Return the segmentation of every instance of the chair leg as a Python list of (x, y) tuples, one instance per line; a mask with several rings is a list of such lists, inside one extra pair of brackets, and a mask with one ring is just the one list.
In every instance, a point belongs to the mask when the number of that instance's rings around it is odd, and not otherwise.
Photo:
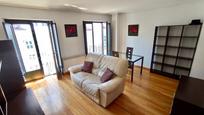
[(131, 82), (133, 82), (134, 72), (134, 64), (131, 64)]

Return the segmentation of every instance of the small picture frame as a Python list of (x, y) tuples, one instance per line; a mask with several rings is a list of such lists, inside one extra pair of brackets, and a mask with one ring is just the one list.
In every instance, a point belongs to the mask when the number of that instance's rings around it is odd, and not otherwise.
[(128, 25), (128, 36), (138, 36), (139, 29), (139, 25), (137, 24), (133, 25)]
[(75, 24), (65, 24), (65, 31), (66, 37), (77, 37), (78, 36), (77, 29), (77, 25)]

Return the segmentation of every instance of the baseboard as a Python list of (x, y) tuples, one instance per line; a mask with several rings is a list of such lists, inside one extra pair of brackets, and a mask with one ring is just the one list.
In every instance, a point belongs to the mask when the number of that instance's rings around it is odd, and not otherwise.
[(70, 72), (69, 71), (65, 71), (64, 73), (63, 71), (63, 75), (70, 75)]
[(63, 57), (63, 60), (66, 60), (76, 58), (85, 56), (85, 54), (79, 54), (81, 55), (77, 55), (68, 57)]
[[(150, 68), (146, 67), (143, 66), (143, 69), (150, 71)], [(142, 67), (138, 65), (134, 65), (134, 67), (139, 68), (140, 68)]]

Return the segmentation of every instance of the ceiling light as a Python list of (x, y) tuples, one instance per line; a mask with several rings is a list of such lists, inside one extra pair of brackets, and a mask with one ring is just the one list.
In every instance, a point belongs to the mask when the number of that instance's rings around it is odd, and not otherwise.
[(68, 4), (64, 4), (64, 6), (69, 7), (78, 8), (76, 9), (85, 10), (89, 10), (87, 8), (76, 6), (78, 5)]
[(78, 8), (78, 6), (74, 5), (70, 5), (71, 7)]
[(64, 6), (72, 6), (69, 4), (64, 4)]
[(83, 10), (89, 10), (86, 8), (82, 7), (78, 7), (78, 9)]
[(69, 4), (64, 4), (64, 6), (77, 8), (79, 7), (77, 5)]

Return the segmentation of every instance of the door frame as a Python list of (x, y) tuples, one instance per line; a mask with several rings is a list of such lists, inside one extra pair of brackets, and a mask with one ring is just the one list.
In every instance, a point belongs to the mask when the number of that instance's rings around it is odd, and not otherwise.
[[(40, 69), (43, 73), (43, 67), (40, 54), (39, 49), (37, 42), (37, 40), (34, 30), (33, 23), (32, 25), (33, 22), (32, 21), (24, 20), (16, 20), (10, 19), (12, 20), (6, 19), (5, 18), (5, 23), (10, 23), (12, 25), (12, 29), (13, 28), (13, 24), (26, 24), (30, 25), (31, 30), (34, 42), (36, 48), (36, 52), (37, 54), (40, 67), (39, 71)], [(22, 59), (23, 61), (22, 56), (21, 52), (17, 52), (21, 54), (20, 55), (21, 61)], [(17, 42), (16, 34), (14, 39), (15, 39), (15, 42)], [(14, 33), (12, 34), (15, 34), (15, 33), (14, 29), (13, 29)], [(26, 72), (24, 73), (28, 73), (30, 72)]]
[[(33, 20), (17, 19), (4, 19), (4, 22), (2, 23), (7, 23), (12, 25), (13, 24), (18, 24), (27, 23), (31, 24), (31, 25), (33, 29), (34, 30), (31, 32), (35, 34), (33, 24), (31, 23), (46, 23), (48, 24), (49, 34), (50, 34), (51, 44), (53, 52), (53, 57), (55, 62), (55, 66), (58, 78), (62, 78), (61, 77), (64, 71), (64, 66), (62, 57), (61, 52), (61, 48), (60, 48), (58, 32), (56, 23), (52, 21), (40, 20)], [(7, 34), (5, 27), (4, 29), (6, 34)], [(36, 37), (36, 35), (34, 39), (37, 41)], [(15, 34), (13, 30), (12, 30), (14, 34), (14, 36), (16, 35)], [(7, 37), (9, 40), (8, 34)], [(22, 60), (21, 56), (20, 54), (20, 57)], [(39, 49), (38, 52), (39, 54)], [(13, 38), (15, 39), (17, 38)], [(13, 26), (12, 27), (13, 29)], [(43, 67), (42, 68), (43, 70)]]
[(51, 43), (53, 50), (54, 57), (55, 61), (55, 65), (57, 72), (58, 79), (59, 78), (61, 78), (63, 73), (64, 73), (64, 66), (62, 57), (60, 45), (59, 41), (58, 37), (59, 39), (58, 33), (57, 24), (51, 21), (51, 23), (48, 23), (49, 30), (50, 34), (51, 40), (52, 43)]

